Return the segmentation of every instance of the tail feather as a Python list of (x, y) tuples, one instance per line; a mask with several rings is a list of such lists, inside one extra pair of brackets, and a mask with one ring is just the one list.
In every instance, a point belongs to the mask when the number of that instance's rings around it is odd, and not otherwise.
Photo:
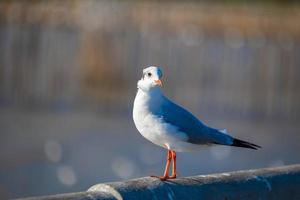
[(233, 139), (233, 143), (230, 145), (232, 146), (246, 148), (257, 150), (258, 149), (262, 147), (255, 144), (241, 140), (237, 139)]

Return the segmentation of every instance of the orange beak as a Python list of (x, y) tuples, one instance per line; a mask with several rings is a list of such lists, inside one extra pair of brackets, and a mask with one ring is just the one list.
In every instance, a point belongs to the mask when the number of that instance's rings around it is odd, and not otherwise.
[(155, 84), (160, 86), (161, 87), (162, 87), (162, 83), (160, 79), (154, 81)]

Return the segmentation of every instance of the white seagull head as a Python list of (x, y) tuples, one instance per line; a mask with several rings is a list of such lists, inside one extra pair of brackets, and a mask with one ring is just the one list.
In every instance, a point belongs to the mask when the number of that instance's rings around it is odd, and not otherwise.
[(158, 89), (162, 86), (162, 82), (161, 80), (162, 76), (162, 72), (160, 68), (155, 66), (151, 66), (144, 69), (143, 72), (142, 78), (138, 81), (137, 86), (140, 89), (146, 92), (148, 92), (152, 90)]

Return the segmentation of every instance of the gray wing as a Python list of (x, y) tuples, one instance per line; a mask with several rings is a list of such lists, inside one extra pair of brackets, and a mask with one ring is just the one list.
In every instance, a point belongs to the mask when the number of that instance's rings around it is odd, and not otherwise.
[(174, 103), (165, 97), (164, 101), (162, 103), (160, 110), (156, 114), (164, 121), (178, 128), (179, 131), (185, 133), (188, 138), (188, 142), (196, 144), (217, 144), (230, 145), (232, 142), (232, 137), (226, 134), (222, 133), (218, 130), (207, 126), (204, 124), (189, 112), (180, 106)]

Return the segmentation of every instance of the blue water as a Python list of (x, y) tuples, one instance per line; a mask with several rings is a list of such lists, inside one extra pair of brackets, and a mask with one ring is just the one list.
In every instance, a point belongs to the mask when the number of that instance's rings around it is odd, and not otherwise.
[[(0, 194), (2, 198), (9, 198), (70, 192), (86, 190), (95, 183), (115, 181), (154, 174), (159, 175), (163, 172), (166, 153), (164, 149), (154, 145), (143, 138), (135, 128), (130, 115), (114, 116), (104, 116), (100, 114), (85, 112), (34, 112), (15, 110), (2, 110), (0, 117), (1, 134), (0, 157), (1, 161), (0, 174)], [(229, 117), (225, 118), (218, 116), (207, 115), (208, 117), (203, 120), (207, 123), (219, 128), (226, 128), (237, 137), (253, 142), (262, 146), (262, 150), (256, 151), (245, 149), (225, 147), (218, 147), (206, 148), (198, 152), (178, 154), (178, 168), (179, 176), (188, 176), (235, 170), (277, 166), (296, 163), (300, 162), (299, 152), (300, 146), (299, 124), (291, 121), (263, 119), (258, 120)], [(50, 152), (46, 153), (46, 147), (48, 143), (52, 144)]]

